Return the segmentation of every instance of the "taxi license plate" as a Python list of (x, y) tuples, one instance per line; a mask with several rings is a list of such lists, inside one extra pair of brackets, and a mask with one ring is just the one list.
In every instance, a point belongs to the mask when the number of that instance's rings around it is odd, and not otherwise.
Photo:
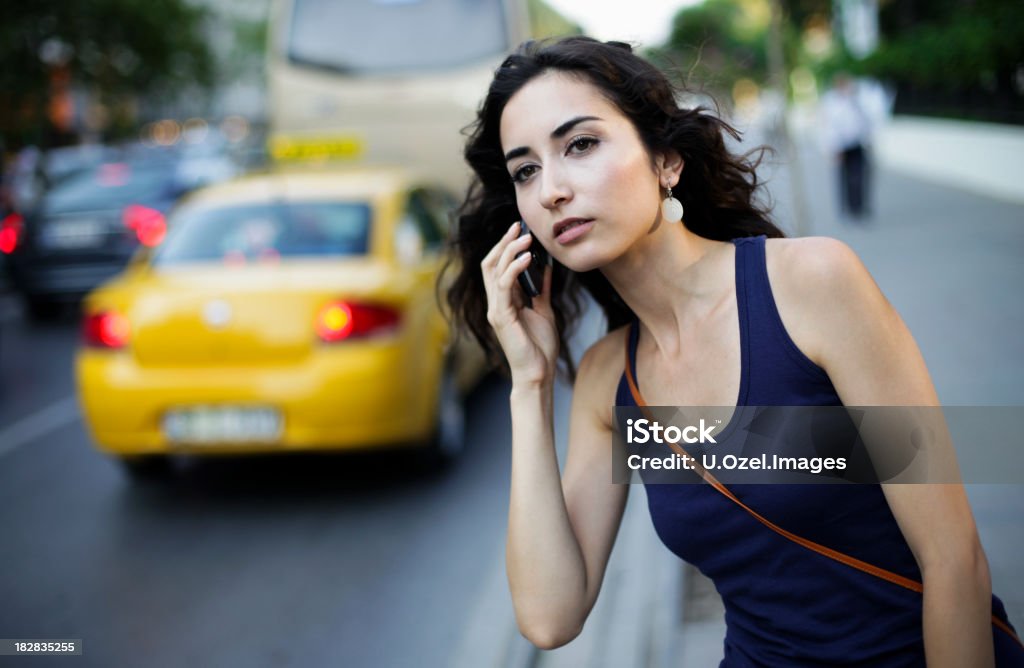
[(168, 411), (164, 416), (162, 422), (162, 431), (169, 442), (186, 444), (269, 443), (279, 439), (282, 432), (283, 421), (280, 412), (276, 408), (262, 407), (196, 407)]

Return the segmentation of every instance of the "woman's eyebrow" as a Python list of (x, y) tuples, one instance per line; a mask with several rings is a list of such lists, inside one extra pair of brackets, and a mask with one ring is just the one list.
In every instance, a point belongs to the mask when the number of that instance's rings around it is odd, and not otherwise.
[(569, 120), (559, 126), (551, 133), (551, 137), (557, 139), (562, 137), (573, 127), (578, 124), (586, 121), (595, 120), (601, 121), (601, 118), (594, 116), (580, 116)]
[[(551, 132), (551, 137), (555, 139), (561, 138), (575, 126), (580, 123), (593, 120), (602, 121), (602, 118), (594, 116), (577, 116), (561, 124)], [(522, 146), (512, 149), (505, 154), (506, 163), (529, 152), (529, 147)]]

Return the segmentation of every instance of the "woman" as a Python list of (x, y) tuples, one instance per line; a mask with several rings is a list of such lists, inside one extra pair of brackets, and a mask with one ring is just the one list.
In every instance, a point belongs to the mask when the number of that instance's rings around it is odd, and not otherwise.
[[(512, 474), (507, 551), (508, 575), (520, 631), (539, 648), (556, 648), (577, 636), (596, 599), (626, 501), (628, 485), (610, 485), (613, 405), (937, 405), (937, 397), (914, 341), (853, 252), (829, 238), (785, 239), (754, 200), (757, 165), (727, 152), (722, 136), (733, 129), (700, 109), (679, 109), (665, 77), (622, 43), (570, 38), (549, 44), (526, 43), (497, 70), (465, 152), (477, 177), (460, 217), (456, 246), (462, 268), (447, 297), (454, 311), (491, 353), (503, 354), (511, 374)], [(735, 493), (759, 513), (812, 539), (924, 584), (924, 596), (811, 551), (773, 532), (709, 485), (647, 485), (648, 502), (656, 529), (666, 545), (713, 578), (726, 606), (725, 665), (919, 665), (980, 666), (993, 664), (992, 599), (987, 565), (963, 489), (960, 485), (753, 486)], [(580, 289), (586, 289), (606, 313), (610, 332), (588, 350), (575, 371), (566, 343), (567, 332), (580, 313)], [(553, 438), (552, 389), (559, 357), (575, 377), (567, 459), (560, 479)], [(543, 273), (543, 291), (529, 303), (516, 279), (533, 261), (526, 249), (539, 242), (555, 260)], [(1013, 652), (1010, 634), (1000, 630), (999, 652)], [(533, 236), (517, 233), (520, 216)]]

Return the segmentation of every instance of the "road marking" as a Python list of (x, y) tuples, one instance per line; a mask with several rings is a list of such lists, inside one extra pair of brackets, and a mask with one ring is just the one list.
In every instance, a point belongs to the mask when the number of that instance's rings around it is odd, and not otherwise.
[(72, 423), (78, 419), (80, 414), (76, 395), (71, 395), (35, 412), (0, 430), (0, 457), (12, 452), (21, 446), (50, 432)]

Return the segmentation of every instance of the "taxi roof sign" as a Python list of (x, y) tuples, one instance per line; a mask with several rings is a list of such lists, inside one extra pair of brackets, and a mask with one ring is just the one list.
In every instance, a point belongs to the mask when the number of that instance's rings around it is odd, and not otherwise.
[(283, 162), (311, 162), (327, 160), (356, 160), (362, 158), (365, 152), (365, 140), (357, 135), (347, 134), (341, 135), (300, 136), (292, 135), (275, 135), (268, 139), (268, 150), (273, 160)]

